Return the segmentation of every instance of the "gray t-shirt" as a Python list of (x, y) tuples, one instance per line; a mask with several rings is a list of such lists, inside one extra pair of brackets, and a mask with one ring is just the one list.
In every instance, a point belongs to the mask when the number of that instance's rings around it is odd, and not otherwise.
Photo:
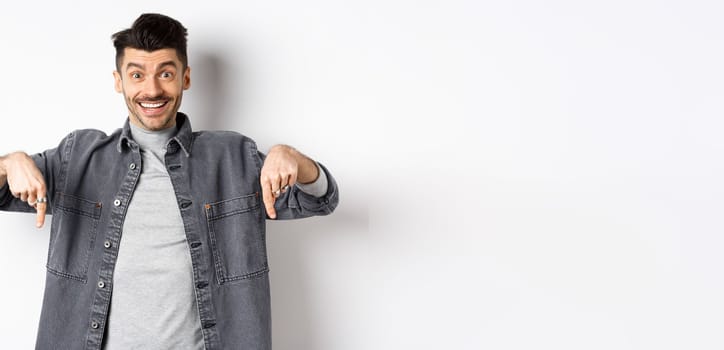
[(124, 223), (113, 280), (113, 289), (105, 345), (106, 350), (124, 349), (204, 349), (203, 336), (193, 285), (191, 258), (182, 220), (172, 185), (164, 163), (165, 146), (174, 133), (175, 127), (153, 133), (131, 125), (132, 136), (141, 148), (142, 162), (141, 174), (129, 205)]

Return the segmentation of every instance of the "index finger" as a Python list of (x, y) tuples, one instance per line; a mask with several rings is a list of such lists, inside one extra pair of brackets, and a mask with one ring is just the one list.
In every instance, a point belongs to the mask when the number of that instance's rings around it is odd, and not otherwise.
[[(37, 212), (36, 217), (36, 228), (42, 228), (44, 224), (48, 203), (47, 193), (47, 189), (42, 174), (38, 178), (38, 184), (36, 187), (35, 195), (36, 201), (35, 207)], [(36, 171), (39, 173), (36, 167)]]
[(268, 181), (265, 183), (262, 182), (262, 196), (263, 200), (268, 216), (272, 219), (276, 219), (276, 213), (274, 205), (276, 199), (272, 193), (271, 183)]
[(47, 208), (47, 202), (43, 202), (41, 203), (37, 203), (36, 206), (37, 213), (36, 216), (36, 227), (41, 228), (43, 227), (45, 219), (45, 216)]
[(35, 206), (37, 214), (36, 215), (36, 228), (42, 228), (44, 224), (48, 203), (47, 193), (46, 192), (44, 184), (36, 193), (36, 202)]

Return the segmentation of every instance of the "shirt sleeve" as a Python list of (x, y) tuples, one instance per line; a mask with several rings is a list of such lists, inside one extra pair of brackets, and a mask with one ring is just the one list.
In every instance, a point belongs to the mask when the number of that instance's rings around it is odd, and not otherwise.
[(328, 187), (328, 182), (326, 174), (324, 170), (315, 162), (319, 174), (317, 178), (314, 182), (306, 184), (302, 184), (300, 183), (296, 184), (300, 190), (310, 195), (317, 197), (323, 197), (327, 193)]

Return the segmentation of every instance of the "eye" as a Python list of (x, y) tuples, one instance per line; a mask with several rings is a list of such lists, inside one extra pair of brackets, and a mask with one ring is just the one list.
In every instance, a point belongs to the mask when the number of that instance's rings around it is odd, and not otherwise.
[(136, 72), (135, 72), (131, 74), (131, 78), (135, 79), (139, 79), (143, 76), (140, 73)]
[(173, 77), (173, 73), (169, 72), (163, 72), (162, 74), (161, 72), (161, 77), (164, 78), (171, 78)]

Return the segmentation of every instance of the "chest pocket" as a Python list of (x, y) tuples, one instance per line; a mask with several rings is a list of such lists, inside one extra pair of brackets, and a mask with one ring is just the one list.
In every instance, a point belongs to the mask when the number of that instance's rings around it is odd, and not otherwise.
[(250, 278), (268, 271), (265, 240), (265, 235), (259, 193), (244, 196), (205, 205), (210, 241), (218, 283), (223, 284), (228, 282)]
[(87, 278), (88, 266), (92, 248), (96, 238), (97, 228), (101, 213), (101, 204), (78, 197), (57, 192), (54, 199), (54, 209), (52, 217), (52, 226), (47, 266), (48, 271), (59, 276), (85, 282)]

